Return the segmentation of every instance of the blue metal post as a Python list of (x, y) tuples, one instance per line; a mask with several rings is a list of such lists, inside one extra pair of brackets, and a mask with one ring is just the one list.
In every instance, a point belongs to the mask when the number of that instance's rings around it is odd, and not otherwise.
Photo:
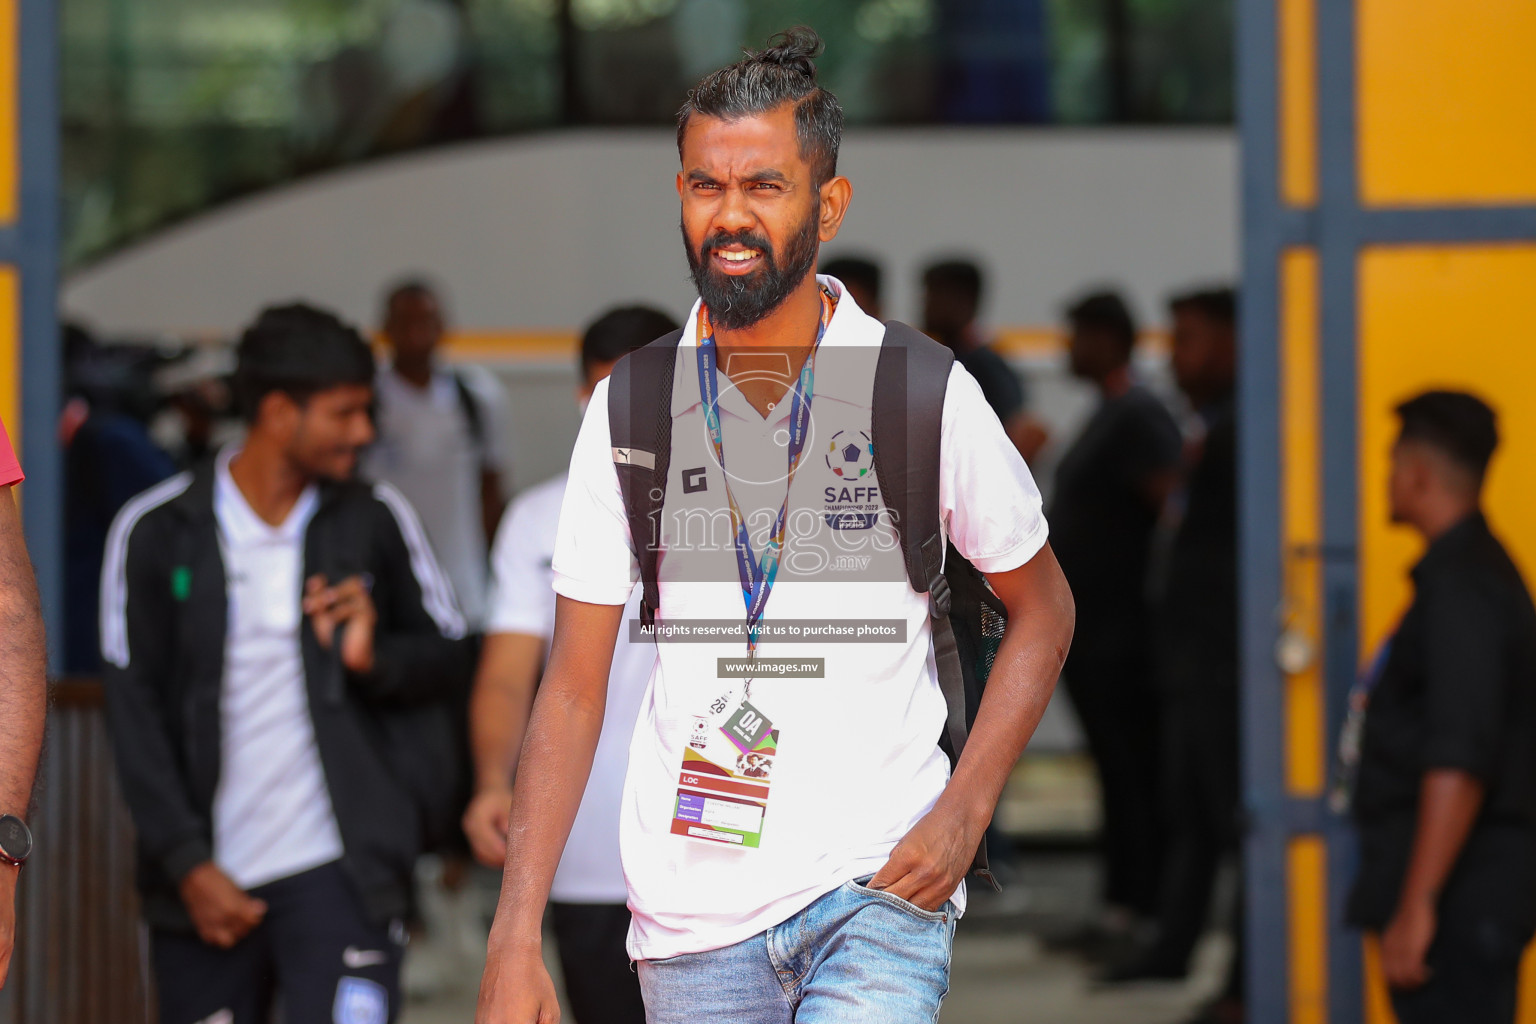
[(1287, 817), (1284, 789), (1282, 680), (1273, 656), (1281, 591), (1279, 347), (1279, 262), (1288, 227), (1279, 194), (1277, 38), (1275, 0), (1241, 0), (1238, 11), (1238, 94), (1242, 153), (1242, 270), (1239, 371), (1239, 475), (1242, 763), (1246, 830), (1243, 849), (1245, 898), (1246, 990), (1249, 1019), (1256, 1024), (1281, 1024), (1288, 1020), (1286, 866)]
[(19, 0), (19, 132), (20, 190), (17, 267), (21, 277), (21, 459), (28, 480), (24, 486), (24, 525), (38, 581), (50, 643), (50, 671), (57, 671), (60, 664), (63, 618), (63, 461), (56, 433), (61, 394), (60, 345), (57, 317), (59, 199), (59, 130), (57, 36), (58, 9), (54, 0)]

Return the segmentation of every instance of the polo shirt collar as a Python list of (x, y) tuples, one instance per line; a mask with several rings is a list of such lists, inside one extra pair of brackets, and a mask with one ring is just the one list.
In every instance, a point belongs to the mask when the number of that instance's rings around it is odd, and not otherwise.
[[(878, 348), (882, 343), (885, 329), (883, 324), (863, 311), (840, 281), (828, 275), (818, 275), (818, 282), (832, 289), (840, 297), (821, 343), (821, 348)], [(861, 380), (857, 374), (834, 373), (816, 376), (815, 399), (827, 398), (862, 406), (870, 403), (869, 382)], [(702, 404), (692, 355), (677, 360), (672, 402), (672, 415), (677, 417)], [(698, 319), (703, 300), (696, 300), (684, 326), (679, 350), (697, 348)]]

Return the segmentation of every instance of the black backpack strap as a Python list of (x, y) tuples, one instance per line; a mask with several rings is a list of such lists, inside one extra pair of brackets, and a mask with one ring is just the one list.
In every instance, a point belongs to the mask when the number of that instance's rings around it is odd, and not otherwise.
[(949, 593), (942, 573), (944, 545), (939, 516), (939, 479), (942, 412), (954, 352), (907, 325), (890, 320), (876, 368), (872, 415), (875, 464), (885, 502), (895, 520), (909, 580), (916, 591), (930, 594), (930, 613), (937, 618), (949, 612)]
[[(948, 712), (942, 744), (953, 765), (957, 764), (968, 737), (966, 685), (957, 639), (950, 617), (952, 598), (944, 572), (945, 543), (941, 527), (939, 486), (943, 409), (954, 353), (948, 348), (899, 321), (888, 321), (876, 369), (872, 406), (872, 428), (876, 471), (886, 507), (891, 512), (911, 585), (918, 593), (927, 593), (937, 674)], [(996, 889), (983, 841), (977, 851), (971, 867)]]
[(640, 620), (647, 626), (653, 625), (659, 605), (657, 566), (661, 535), (661, 518), (671, 453), (673, 383), (676, 370), (676, 350), (683, 333), (680, 328), (627, 355), (616, 364), (609, 380), (608, 402), (610, 442), (638, 563), (644, 593)]
[(912, 587), (928, 595), (936, 664), (947, 706), (946, 747), (953, 764), (959, 760), (967, 734), (965, 686), (957, 643), (949, 617), (952, 597), (942, 569), (945, 546), (940, 521), (939, 473), (943, 407), (953, 355), (952, 350), (902, 323), (889, 321), (876, 370), (872, 412), (874, 459), (886, 506), (892, 514)]
[(486, 429), (485, 418), (478, 401), (470, 387), (459, 372), (453, 370), (452, 375), (459, 403), (466, 419), (471, 439), (478, 450), (482, 464), (485, 462), (486, 442)]

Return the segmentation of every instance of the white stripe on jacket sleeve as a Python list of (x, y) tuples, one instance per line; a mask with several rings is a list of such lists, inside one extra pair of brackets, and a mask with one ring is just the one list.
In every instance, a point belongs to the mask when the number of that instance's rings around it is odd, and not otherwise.
[(183, 471), (129, 500), (118, 513), (109, 530), (104, 551), (100, 590), (99, 619), (101, 651), (103, 660), (120, 669), (128, 668), (130, 655), (126, 618), (128, 594), (126, 571), (128, 544), (135, 527), (146, 514), (185, 492), (192, 482), (192, 473)]
[(394, 516), (408, 550), (411, 567), (422, 593), (424, 607), (443, 635), (450, 639), (460, 639), (467, 633), (467, 625), (459, 609), (451, 584), (437, 561), (416, 512), (405, 497), (389, 483), (379, 482), (374, 485), (374, 494)]

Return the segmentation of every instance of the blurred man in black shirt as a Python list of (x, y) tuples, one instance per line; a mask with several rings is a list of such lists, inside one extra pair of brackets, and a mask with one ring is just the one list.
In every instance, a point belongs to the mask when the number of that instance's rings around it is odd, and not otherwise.
[[(1186, 452), (1187, 475), (1180, 499), (1182, 510), (1169, 554), (1157, 622), (1157, 670), (1163, 701), (1162, 733), (1167, 840), (1157, 941), (1142, 958), (1111, 976), (1117, 980), (1184, 977), (1194, 948), (1205, 927), (1220, 861), (1237, 850), (1240, 791), (1238, 692), (1238, 645), (1235, 374), (1236, 366), (1236, 296), (1231, 289), (1214, 289), (1177, 296), (1170, 302), (1173, 324), (1172, 368), (1178, 384), (1198, 416), (1202, 431)], [(1242, 1020), (1240, 957), (1233, 965), (1228, 990), (1199, 1019), (1225, 1023)]]
[(1493, 410), (1469, 394), (1442, 391), (1423, 394), (1397, 407), (1402, 429), (1394, 450), (1389, 490), (1392, 521), (1412, 527), (1429, 545), (1412, 573), (1415, 597), (1378, 665), (1377, 676), (1362, 683), (1367, 705), (1353, 806), (1361, 838), (1361, 866), (1347, 907), (1351, 923), (1381, 935), (1381, 963), (1400, 1024), (1514, 1022), (1520, 955), (1536, 930), (1536, 611), (1521, 576), (1480, 512), (1480, 490), (1498, 438)]
[(977, 324), (983, 292), (983, 274), (976, 264), (967, 260), (952, 260), (931, 264), (923, 271), (923, 332), (953, 349), (957, 359), (977, 381), (986, 399), (1025, 460), (1032, 463), (1049, 437), (1044, 427), (1026, 412), (1026, 396), (1019, 378), (998, 353), (981, 337)]
[(1079, 605), (1076, 642), (1067, 662), (1065, 680), (1098, 770), (1102, 796), (1102, 845), (1105, 868), (1104, 898), (1113, 911), (1105, 921), (1111, 932), (1128, 932), (1133, 917), (1151, 918), (1156, 914), (1162, 857), (1157, 723), (1161, 707), (1152, 673), (1150, 612), (1146, 596), (1153, 531), (1180, 468), (1181, 438), (1173, 418), (1159, 400), (1133, 380), (1131, 358), (1136, 339), (1135, 322), (1120, 295), (1106, 292), (1086, 296), (1068, 308), (1071, 371), (1098, 389), (1100, 404), (1058, 466), (1052, 507), (1053, 545)]

